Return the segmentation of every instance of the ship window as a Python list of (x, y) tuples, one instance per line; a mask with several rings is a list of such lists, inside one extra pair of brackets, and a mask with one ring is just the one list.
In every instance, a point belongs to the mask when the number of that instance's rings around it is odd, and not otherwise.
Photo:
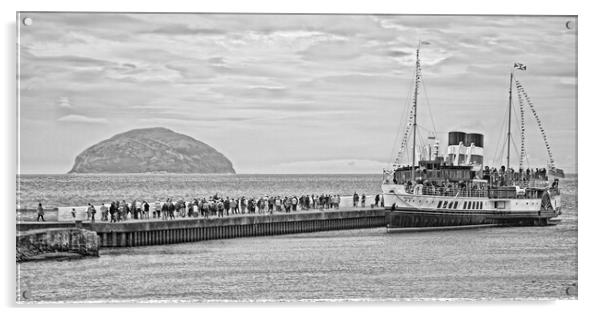
[(470, 200), (468, 203), (467, 209), (471, 209), (472, 203)]
[(483, 209), (483, 202), (479, 202), (479, 208), (482, 209)]
[(497, 209), (504, 209), (505, 207), (505, 201), (495, 201), (494, 203), (494, 207)]
[(455, 201), (454, 204), (453, 208), (456, 209), (457, 209), (458, 203), (458, 201)]
[(444, 201), (439, 201), (437, 207), (437, 208), (441, 208), (441, 206), (443, 202)]
[(465, 200), (463, 203), (463, 207), (461, 208), (466, 209), (467, 203)]
[(441, 208), (447, 208), (448, 202), (449, 201), (445, 201), (443, 204), (443, 207)]

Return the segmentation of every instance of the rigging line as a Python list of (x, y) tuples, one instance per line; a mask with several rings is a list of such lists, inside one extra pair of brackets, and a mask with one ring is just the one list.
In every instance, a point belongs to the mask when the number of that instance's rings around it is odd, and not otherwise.
[(544, 140), (546, 147), (548, 155), (550, 168), (555, 169), (555, 165), (551, 150), (550, 144), (548, 143), (547, 136), (543, 127), (543, 125), (528, 95), (524, 89), (524, 88), (517, 79), (517, 84), (518, 90), (522, 93), (534, 116)]
[[(515, 103), (513, 100), (512, 105), (512, 110), (514, 114), (515, 124), (515, 128), (516, 130), (516, 126), (521, 126), (520, 124), (519, 117), (516, 112)], [(520, 164), (520, 152), (517, 151), (513, 154), (516, 154), (519, 158), (519, 166)], [(516, 148), (516, 144), (514, 142), (514, 138), (512, 138), (512, 143)], [(514, 135), (514, 133), (511, 134)]]
[(503, 139), (505, 141), (503, 141), (501, 149), (497, 152), (496, 156), (497, 160), (497, 164), (501, 166), (502, 165), (504, 165), (504, 146), (505, 148), (508, 140), (508, 136), (504, 134)]
[[(526, 143), (525, 128), (524, 101), (521, 93), (517, 91), (518, 101), (519, 99), (520, 115), (520, 119), (521, 123), (520, 128), (521, 133), (520, 136), (521, 136), (520, 141), (520, 152), (519, 169), (522, 168), (524, 160), (525, 160), (526, 152)], [(517, 90), (519, 90), (519, 87), (517, 82)]]
[(417, 125), (417, 128), (421, 129), (428, 134), (431, 134), (433, 131), (421, 125)]
[[(504, 131), (506, 124), (505, 120), (500, 120), (499, 126), (498, 141), (495, 149), (496, 151), (496, 157), (499, 150), (501, 156), (502, 153), (503, 155), (504, 148), (506, 144), (507, 135)], [(504, 118), (509, 113), (508, 111), (508, 107), (504, 106), (504, 113), (502, 117)], [(502, 147), (499, 147), (500, 141), (502, 141), (503, 142)]]
[[(498, 156), (498, 152), (504, 153), (503, 152), (503, 148), (506, 143), (505, 140), (507, 136), (503, 131), (505, 123), (504, 120), (500, 120), (500, 126), (498, 136), (498, 140), (495, 148), (494, 157), (493, 155), (494, 159), (493, 163)], [(508, 113), (508, 108), (504, 106), (504, 115), (501, 117), (505, 117)], [(503, 138), (504, 140), (504, 144), (503, 142), (502, 147), (499, 147), (500, 142)]]
[(525, 160), (527, 163), (527, 168), (530, 168), (531, 167), (531, 163), (529, 161), (529, 155), (525, 154)]
[(512, 144), (515, 151), (515, 154), (518, 154), (518, 149), (515, 142), (513, 137), (511, 137), (512, 139)]
[(418, 141), (416, 148), (419, 152), (420, 150), (420, 148), (424, 146), (423, 141), (423, 137), (422, 137), (419, 129), (416, 129), (417, 143)]
[[(397, 151), (398, 145), (401, 141), (401, 137), (404, 130), (405, 125), (404, 124), (400, 124), (400, 125), (397, 129), (396, 137), (395, 137), (393, 145), (391, 147), (391, 151), (389, 156), (391, 161), (395, 160), (394, 159), (395, 153)], [(402, 113), (401, 117), (399, 121), (399, 122), (404, 121), (404, 118), (410, 114), (408, 113), (407, 112), (408, 108), (406, 107), (406, 113)]]
[(437, 134), (436, 126), (434, 121), (434, 117), (431, 110), (430, 100), (429, 99), (427, 93), (425, 82), (422, 76), (421, 77), (421, 81), (425, 97), (427, 105), (427, 108), (429, 112), (430, 120), (431, 118), (431, 123), (433, 127), (433, 131)]
[[(399, 143), (404, 141), (400, 139), (402, 135), (407, 128), (403, 123), (397, 130), (397, 134), (389, 156), (390, 157), (390, 161), (396, 163), (393, 161), (402, 159), (402, 154), (400, 151), (404, 148), (400, 148), (396, 155), (395, 153)], [(405, 107), (405, 111), (402, 111), (401, 116), (399, 122), (405, 121), (409, 121), (411, 119), (410, 114), (412, 110), (410, 99), (411, 99), (413, 83), (413, 77), (409, 81), (408, 79), (409, 84), (408, 85), (410, 89), (407, 89), (407, 93), (405, 102), (406, 106)], [(404, 120), (405, 117), (408, 120)]]
[[(408, 110), (407, 122), (405, 128), (403, 132), (403, 136), (400, 147), (398, 151), (396, 160), (403, 159), (399, 156), (402, 156), (408, 141), (408, 137), (411, 131), (411, 126), (413, 119), (413, 115), (415, 115), (414, 111), (412, 93), (412, 91), (415, 89), (408, 89), (408, 94), (407, 98)], [(412, 88), (414, 87), (415, 83), (414, 81), (411, 81), (409, 85)], [(414, 75), (415, 77), (416, 72), (415, 70)]]
[[(410, 87), (406, 96), (405, 103), (404, 101), (405, 106), (404, 111), (402, 111), (401, 115), (399, 118), (399, 122), (407, 121), (409, 118), (411, 108), (411, 104), (410, 100), (411, 96), (411, 89), (412, 83), (410, 82), (408, 86)], [(400, 125), (397, 131), (397, 134), (394, 145), (392, 147), (391, 157), (393, 157), (393, 155), (398, 146), (396, 145), (400, 143), (400, 138), (404, 130), (405, 126), (404, 124), (400, 124)]]

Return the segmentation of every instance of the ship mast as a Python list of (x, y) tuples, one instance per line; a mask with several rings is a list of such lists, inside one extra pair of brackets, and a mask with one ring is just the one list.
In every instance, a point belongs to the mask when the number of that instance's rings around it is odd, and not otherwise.
[(413, 100), (413, 136), (412, 157), (412, 161), (411, 178), (413, 182), (415, 180), (415, 176), (416, 142), (417, 116), (418, 88), (420, 78), (420, 62), (419, 58), (420, 42), (419, 43), (416, 52), (416, 74), (414, 91)]
[(510, 158), (511, 126), (511, 122), (512, 100), (512, 87), (514, 70), (512, 70), (510, 76), (509, 94), (508, 113), (508, 119), (507, 146), (507, 163), (506, 165), (507, 171), (510, 167)]

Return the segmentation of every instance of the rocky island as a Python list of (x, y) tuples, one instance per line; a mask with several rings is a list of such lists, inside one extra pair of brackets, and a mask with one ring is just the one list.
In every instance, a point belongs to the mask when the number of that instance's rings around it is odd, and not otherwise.
[(177, 133), (167, 128), (158, 127), (131, 130), (114, 136), (98, 143), (85, 150), (76, 157), (75, 162), (69, 173), (227, 173), (231, 174), (235, 173), (231, 161), (215, 149), (208, 145), (189, 136)]

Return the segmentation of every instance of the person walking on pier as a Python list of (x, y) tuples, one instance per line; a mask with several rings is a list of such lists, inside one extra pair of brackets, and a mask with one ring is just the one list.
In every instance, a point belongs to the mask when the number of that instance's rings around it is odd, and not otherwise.
[(122, 215), (123, 222), (124, 221), (126, 221), (130, 219), (131, 210), (128, 204), (124, 199), (123, 202), (124, 211)]
[(101, 221), (108, 221), (108, 210), (107, 206), (103, 203), (100, 208), (101, 214)]
[(357, 207), (358, 205), (359, 200), (359, 196), (356, 191), (353, 196), (353, 207)]
[(37, 209), (37, 221), (40, 221), (41, 218), (43, 222), (45, 221), (44, 216), (44, 210), (41, 203), (39, 203)]
[(361, 201), (361, 206), (364, 207), (365, 207), (366, 198), (365, 194), (362, 194)]
[(87, 212), (88, 212), (88, 216), (91, 222), (94, 223), (95, 221), (95, 216), (96, 210), (94, 206), (90, 203), (88, 203), (88, 207)]
[(240, 198), (234, 199), (234, 197), (231, 201), (231, 205), (233, 209), (233, 213), (236, 214), (240, 214), (240, 207), (239, 209)]
[(245, 197), (243, 196), (240, 201), (240, 209), (242, 214), (245, 214), (247, 209), (247, 201)]
[(234, 215), (234, 214), (238, 214), (236, 202), (234, 198), (230, 198), (229, 202), (231, 214)]
[(130, 207), (131, 214), (131, 218), (136, 219), (138, 219), (138, 214), (137, 201), (135, 200), (134, 199), (131, 203), (131, 209)]
[(201, 202), (201, 214), (205, 219), (209, 217), (209, 204), (208, 202), (204, 197)]
[(289, 213), (290, 211), (291, 205), (291, 201), (289, 197), (285, 196), (284, 201), (284, 203), (285, 213)]
[(223, 202), (224, 212), (226, 216), (232, 215), (231, 214), (230, 209), (230, 198), (227, 196), (225, 200)]
[(218, 200), (217, 205), (218, 217), (224, 217), (224, 205), (222, 201), (220, 200)]
[(168, 200), (168, 205), (169, 219), (175, 219), (174, 213), (175, 211), (175, 206), (171, 199)]
[(193, 202), (188, 202), (187, 209), (187, 215), (189, 218), (193, 217), (194, 211), (194, 207), (195, 203)]
[(292, 209), (293, 211), (297, 211), (298, 199), (295, 195), (294, 197), (293, 195), (291, 203), (292, 205)]
[(167, 201), (163, 203), (161, 207), (161, 219), (163, 220), (167, 220), (168, 216), (168, 201), (170, 200), (165, 200)]
[(274, 201), (274, 204), (276, 212), (281, 212), (282, 210), (282, 200), (280, 196), (277, 196)]
[(250, 214), (254, 214), (256, 213), (257, 201), (255, 198), (250, 198), (248, 202), (248, 209)]
[(116, 222), (115, 216), (116, 210), (116, 206), (114, 201), (112, 201), (109, 207), (109, 212), (111, 219), (110, 217), (110, 222)]
[(379, 205), (380, 200), (380, 196), (378, 193), (375, 197), (375, 203), (372, 205), (370, 206), (372, 207), (376, 206), (377, 208)]
[(161, 202), (162, 201), (158, 200), (154, 203), (154, 207), (153, 218), (161, 218), (161, 208), (162, 210)]
[(88, 221), (90, 221), (91, 217), (91, 210), (90, 203), (88, 203), (88, 206), (86, 210), (87, 218)]
[(149, 216), (150, 209), (150, 206), (147, 201), (144, 201), (143, 204), (143, 218), (147, 219), (151, 218)]

